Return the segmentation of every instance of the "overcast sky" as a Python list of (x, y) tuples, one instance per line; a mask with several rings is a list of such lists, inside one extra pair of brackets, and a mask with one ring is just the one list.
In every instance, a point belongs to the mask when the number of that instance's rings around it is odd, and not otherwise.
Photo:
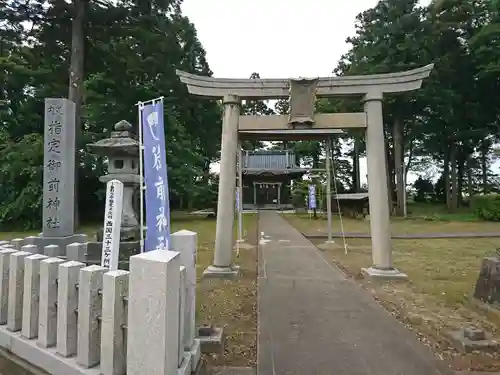
[[(378, 0), (310, 0), (306, 1), (272, 0), (184, 0), (182, 11), (196, 26), (198, 37), (205, 49), (210, 67), (216, 77), (237, 78), (247, 78), (254, 72), (258, 72), (262, 78), (312, 77), (331, 75), (341, 55), (348, 51), (349, 47), (344, 40), (355, 33), (354, 22), (357, 14), (376, 5)], [(363, 160), (361, 175), (364, 181), (366, 173), (366, 164)], [(421, 5), (427, 5), (431, 0), (422, 0)]]

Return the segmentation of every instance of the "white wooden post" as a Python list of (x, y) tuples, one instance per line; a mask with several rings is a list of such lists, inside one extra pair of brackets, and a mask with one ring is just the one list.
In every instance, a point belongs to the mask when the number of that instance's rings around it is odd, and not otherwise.
[(123, 183), (117, 180), (112, 180), (107, 183), (105, 210), (104, 226), (102, 246), (101, 266), (111, 270), (118, 270), (119, 256), (120, 234), (122, 214), (123, 204)]

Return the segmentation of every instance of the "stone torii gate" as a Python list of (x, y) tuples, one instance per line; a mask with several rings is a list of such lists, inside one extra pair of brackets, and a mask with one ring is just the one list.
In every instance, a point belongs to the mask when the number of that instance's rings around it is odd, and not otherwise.
[[(205, 276), (233, 276), (238, 273), (238, 267), (233, 264), (232, 258), (234, 217), (235, 209), (234, 199), (236, 187), (236, 166), (238, 150), (238, 138), (254, 135), (270, 138), (278, 136), (285, 136), (306, 139), (316, 134), (338, 133), (338, 129), (353, 128), (366, 128), (367, 158), (370, 221), (372, 244), (372, 266), (362, 270), (365, 274), (376, 277), (403, 278), (407, 276), (393, 267), (390, 231), (390, 219), (386, 173), (386, 158), (384, 137), (382, 104), (384, 94), (399, 93), (419, 89), (424, 78), (428, 77), (433, 67), (433, 63), (426, 66), (404, 72), (358, 76), (325, 77), (313, 79), (225, 79), (194, 75), (181, 71), (176, 71), (179, 78), (187, 87), (190, 94), (223, 101), (224, 111), (223, 119), (215, 249), (213, 265), (204, 272)], [(314, 114), (314, 105), (316, 97), (346, 96), (349, 95), (361, 96), (364, 104), (364, 112), (358, 113)], [(290, 116), (240, 116), (241, 99), (249, 99), (258, 100), (290, 98)]]

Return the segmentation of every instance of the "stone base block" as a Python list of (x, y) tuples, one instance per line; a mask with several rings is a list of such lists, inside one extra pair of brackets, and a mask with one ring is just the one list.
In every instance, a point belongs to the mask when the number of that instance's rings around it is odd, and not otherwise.
[(476, 299), (473, 296), (470, 300), (471, 305), (480, 313), (486, 315), (487, 319), (500, 326), (500, 304), (493, 304), (485, 303), (482, 301)]
[(84, 234), (74, 234), (74, 235), (62, 237), (46, 237), (42, 235), (37, 237), (26, 237), (24, 245), (32, 244), (37, 246), (38, 250), (38, 253), (43, 254), (44, 247), (50, 245), (55, 245), (59, 246), (60, 254), (57, 256), (66, 256), (66, 246), (76, 242), (80, 243), (84, 243), (88, 242), (88, 237)]
[(223, 353), (224, 349), (224, 333), (223, 328), (209, 326), (205, 326), (198, 328), (198, 335), (197, 340), (199, 340), (200, 344), (201, 353)]
[(372, 267), (368, 268), (362, 268), (362, 272), (364, 275), (374, 279), (387, 280), (407, 280), (408, 276), (404, 273), (396, 269), (379, 269)]
[(192, 368), (191, 363), (191, 354), (188, 352), (187, 351), (184, 355), (184, 357), (180, 366), (177, 370), (177, 375), (190, 375), (192, 371), (191, 368)]
[(463, 353), (469, 353), (475, 351), (497, 351), (500, 347), (500, 342), (492, 338), (491, 334), (483, 332), (480, 336), (476, 337), (467, 334), (467, 329), (463, 329), (461, 330), (449, 332), (446, 334), (455, 348)]
[[(120, 242), (127, 242), (136, 240), (141, 237), (140, 236), (140, 228), (135, 226), (131, 227), (121, 227), (120, 230)], [(103, 229), (99, 229), (96, 233), (96, 238), (97, 242), (102, 242), (103, 236)]]
[(327, 241), (323, 243), (318, 245), (317, 248), (321, 249), (322, 250), (328, 250), (337, 249), (340, 247), (333, 241)]
[[(140, 241), (128, 241), (126, 242), (121, 242), (119, 248), (119, 269), (124, 270), (129, 270), (129, 260), (132, 255), (140, 254)], [(89, 242), (87, 245), (87, 264), (101, 264), (102, 250), (102, 242)]]
[(195, 370), (193, 370), (191, 374), (194, 375), (211, 375), (211, 371), (210, 374), (208, 368), (207, 370), (207, 365), (206, 361), (202, 358), (198, 363), (198, 365)]
[(240, 267), (235, 265), (228, 267), (219, 267), (212, 265), (207, 268), (203, 273), (203, 277), (222, 278), (234, 278), (238, 276), (239, 274)]
[(193, 345), (188, 353), (191, 355), (191, 372), (195, 372), (199, 365), (201, 358), (201, 343), (199, 339), (195, 339)]

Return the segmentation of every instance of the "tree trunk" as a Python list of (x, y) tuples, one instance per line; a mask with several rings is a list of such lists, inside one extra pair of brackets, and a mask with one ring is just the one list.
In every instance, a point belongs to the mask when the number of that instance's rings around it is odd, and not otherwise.
[(481, 163), (482, 185), (482, 189), (484, 194), (488, 193), (489, 189), (488, 184), (488, 174), (487, 155), (489, 147), (488, 146), (484, 140), (481, 146)]
[(74, 213), (75, 217), (75, 227), (79, 226), (79, 220), (78, 197), (79, 193), (78, 188), (79, 182), (80, 148), (82, 134), (81, 123), (82, 91), (83, 87), (84, 63), (84, 43), (85, 39), (84, 30), (86, 0), (73, 0), (73, 14), (72, 29), (71, 56), (69, 74), (69, 88), (68, 99), (75, 103), (75, 178), (74, 191), (75, 209)]
[(460, 154), (458, 159), (457, 170), (457, 206), (455, 207), (460, 207), (462, 204), (462, 197), (464, 177), (465, 161), (463, 150), (460, 150)]
[(406, 186), (405, 188), (404, 171), (404, 156), (403, 133), (403, 123), (399, 119), (395, 119), (393, 129), (394, 151), (394, 161), (396, 180), (396, 195), (397, 199), (396, 214), (398, 216), (404, 216), (404, 197)]
[(361, 143), (359, 138), (355, 136), (354, 139), (353, 160), (353, 172), (352, 176), (353, 184), (353, 190), (355, 193), (359, 192), (360, 188), (360, 164), (359, 166), (360, 159), (359, 161), (360, 155), (360, 143)]
[(451, 199), (450, 194), (450, 148), (448, 147), (447, 146), (444, 152), (444, 164), (443, 168), (444, 184), (445, 204), (449, 207)]
[(457, 177), (457, 160), (456, 156), (457, 152), (455, 141), (456, 140), (452, 140), (450, 147), (450, 172), (451, 181), (450, 198), (448, 208), (452, 211), (456, 210), (458, 203), (458, 193), (457, 188), (458, 190)]
[(471, 198), (473, 196), (474, 192), (473, 185), (472, 166), (472, 161), (471, 154), (468, 154), (467, 157), (466, 161), (467, 179), (467, 185), (469, 198)]

